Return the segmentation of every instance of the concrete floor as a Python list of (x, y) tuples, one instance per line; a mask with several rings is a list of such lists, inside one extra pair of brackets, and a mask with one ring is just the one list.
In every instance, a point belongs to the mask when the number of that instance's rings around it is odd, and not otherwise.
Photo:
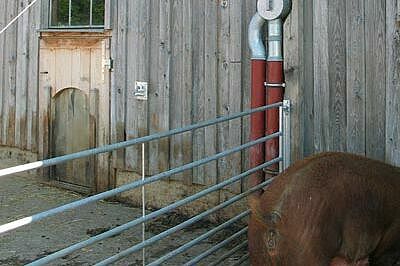
[[(0, 236), (0, 265), (23, 265), (75, 243), (86, 239), (94, 235), (137, 218), (141, 215), (141, 210), (123, 204), (112, 202), (98, 202), (44, 220), (24, 227)], [(79, 194), (53, 187), (38, 181), (36, 177), (30, 174), (19, 174), (14, 176), (0, 177), (0, 224), (2, 224), (52, 208), (82, 198)], [(91, 265), (130, 247), (141, 241), (141, 227), (138, 226), (119, 235), (97, 243), (54, 262), (49, 265)], [(150, 262), (171, 250), (187, 242), (211, 228), (210, 223), (204, 223), (181, 231), (159, 242), (146, 250), (146, 262)], [(232, 231), (217, 235), (164, 264), (165, 265), (181, 265), (201, 252), (211, 247), (232, 233)], [(146, 239), (168, 228), (169, 224), (179, 220), (178, 216), (171, 215), (147, 225)], [(120, 261), (114, 265), (142, 265), (141, 251)], [(229, 250), (229, 246), (216, 255), (211, 256), (201, 264), (205, 265)], [(232, 258), (225, 261), (224, 265), (230, 265), (242, 256), (243, 251)], [(0, 164), (0, 169), (17, 163), (11, 160), (3, 160)]]

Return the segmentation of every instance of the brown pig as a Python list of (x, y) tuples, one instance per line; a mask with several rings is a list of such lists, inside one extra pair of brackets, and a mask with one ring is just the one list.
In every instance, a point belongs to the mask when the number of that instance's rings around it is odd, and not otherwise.
[(252, 212), (249, 224), (249, 250), (252, 265), (299, 265), (304, 266), (343, 265), (395, 265), (400, 257), (400, 168), (352, 154), (334, 152), (320, 154), (298, 162), (276, 177), (272, 183), (261, 195), (253, 197), (249, 201)]

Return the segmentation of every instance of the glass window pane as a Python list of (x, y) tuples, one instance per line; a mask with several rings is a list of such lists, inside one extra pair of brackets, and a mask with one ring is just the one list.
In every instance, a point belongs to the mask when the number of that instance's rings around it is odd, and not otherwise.
[(92, 24), (95, 25), (104, 25), (104, 14), (105, 10), (104, 5), (105, 7), (105, 1), (103, 0), (93, 0), (93, 5)]
[(52, 0), (51, 5), (51, 26), (58, 26), (56, 27), (63, 26), (69, 26), (69, 0)]
[(84, 26), (90, 25), (90, 0), (72, 0), (71, 3), (72, 12), (71, 13), (71, 26)]

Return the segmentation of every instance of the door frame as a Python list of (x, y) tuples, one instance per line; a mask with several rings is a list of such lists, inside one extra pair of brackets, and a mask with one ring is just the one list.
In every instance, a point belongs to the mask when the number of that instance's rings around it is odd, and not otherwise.
[[(50, 158), (51, 152), (52, 112), (53, 99), (56, 94), (66, 88), (81, 88), (73, 84), (67, 84), (60, 86), (54, 79), (57, 68), (62, 66), (56, 66), (49, 55), (57, 49), (61, 49), (66, 47), (85, 48), (92, 47), (99, 48), (101, 44), (101, 64), (97, 63), (94, 71), (101, 72), (101, 80), (97, 80), (88, 90), (90, 112), (95, 118), (94, 124), (95, 137), (91, 141), (90, 146), (96, 147), (110, 144), (110, 93), (111, 87), (110, 81), (111, 69), (107, 64), (108, 60), (111, 56), (111, 33), (107, 31), (101, 32), (61, 32), (45, 31), (40, 33), (39, 58), (39, 123), (38, 134), (39, 138), (38, 142), (39, 152), (38, 150), (39, 159), (46, 159)], [(110, 173), (110, 153), (96, 155), (95, 164), (95, 175), (93, 189), (91, 192), (100, 192), (112, 188)], [(52, 181), (51, 169), (47, 168), (39, 171), (45, 180)], [(67, 189), (78, 190), (75, 186), (68, 186)], [(78, 191), (87, 193), (90, 191)]]

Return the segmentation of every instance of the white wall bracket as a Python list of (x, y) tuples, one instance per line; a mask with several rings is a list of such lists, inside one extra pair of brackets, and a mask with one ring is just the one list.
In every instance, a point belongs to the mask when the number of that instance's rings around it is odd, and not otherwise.
[(135, 85), (133, 92), (133, 95), (135, 99), (140, 100), (148, 100), (148, 84), (147, 82), (143, 82), (137, 81), (136, 80)]
[(286, 18), (289, 14), (291, 10), (292, 5), (292, 1), (290, 0), (258, 0), (257, 5), (257, 10), (261, 17), (262, 17), (267, 20), (273, 20), (279, 18), (283, 20), (287, 19)]

